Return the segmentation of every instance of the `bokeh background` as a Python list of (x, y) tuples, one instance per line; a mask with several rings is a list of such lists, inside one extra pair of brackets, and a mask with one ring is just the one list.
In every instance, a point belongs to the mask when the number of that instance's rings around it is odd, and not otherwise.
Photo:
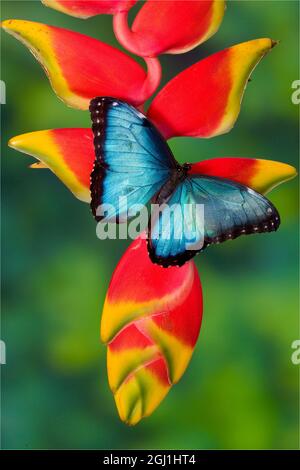
[[(6, 144), (9, 137), (25, 132), (50, 128), (90, 126), (88, 113), (68, 108), (56, 98), (42, 70), (28, 51), (11, 37), (2, 33), (1, 77), (7, 84), (7, 104), (2, 107), (2, 268), (3, 308), (1, 337), (7, 344), (7, 364), (2, 367), (2, 447), (7, 449), (66, 448), (128, 449), (151, 448), (187, 449), (296, 448), (299, 442), (298, 369), (291, 361), (291, 344), (298, 336), (298, 179), (283, 185), (269, 195), (283, 217), (278, 233), (243, 238), (208, 250), (196, 259), (204, 289), (204, 318), (199, 340), (190, 366), (179, 384), (175, 386), (155, 413), (135, 427), (129, 428), (120, 422), (107, 383), (104, 345), (99, 344), (99, 324), (102, 305), (111, 275), (129, 241), (99, 241), (95, 234), (95, 225), (87, 205), (76, 200), (51, 172), (28, 170), (31, 159), (8, 148)], [(224, 20), (218, 33), (205, 44), (182, 56), (162, 56), (163, 84), (182, 69), (213, 52), (246, 40), (268, 36), (281, 41), (280, 45), (266, 57), (256, 70), (247, 90), (238, 122), (229, 134), (208, 140), (180, 138), (171, 140), (171, 147), (179, 161), (196, 161), (217, 156), (240, 156), (269, 158), (298, 166), (298, 107), (291, 103), (291, 83), (298, 78), (299, 34), (298, 1), (228, 1)], [(76, 19), (44, 7), (39, 1), (1, 1), (2, 19), (17, 18), (38, 21), (75, 30), (93, 36), (120, 48), (112, 32), (110, 15), (84, 20)]]

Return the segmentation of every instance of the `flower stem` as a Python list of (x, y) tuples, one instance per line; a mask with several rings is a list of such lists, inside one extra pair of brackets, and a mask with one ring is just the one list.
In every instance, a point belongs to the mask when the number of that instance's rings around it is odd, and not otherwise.
[(143, 57), (147, 66), (147, 75), (144, 83), (140, 91), (141, 101), (146, 101), (154, 92), (160, 83), (161, 77), (161, 66), (158, 58), (145, 56), (141, 51), (142, 47), (139, 35), (130, 29), (128, 23), (128, 12), (123, 11), (115, 14), (113, 18), (113, 25), (115, 36), (122, 46), (130, 52)]
[(139, 55), (142, 55), (139, 50), (139, 45), (137, 39), (137, 35), (129, 28), (128, 21), (128, 12), (123, 12), (116, 13), (113, 17), (113, 27), (115, 35), (117, 39), (123, 47), (132, 53)]
[(145, 57), (144, 59), (146, 63), (147, 67), (147, 75), (143, 85), (141, 89), (140, 93), (142, 97), (141, 101), (146, 101), (155, 91), (159, 85), (161, 78), (162, 73), (161, 66), (160, 62), (158, 58), (149, 58)]

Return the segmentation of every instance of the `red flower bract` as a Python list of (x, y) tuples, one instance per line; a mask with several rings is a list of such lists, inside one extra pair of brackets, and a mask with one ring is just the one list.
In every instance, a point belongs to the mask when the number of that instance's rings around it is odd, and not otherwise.
[(233, 126), (238, 116), (244, 91), (251, 73), (260, 60), (277, 44), (269, 38), (263, 38), (239, 44), (216, 53), (198, 62), (182, 72), (174, 78), (160, 91), (151, 104), (147, 115), (159, 128), (166, 138), (177, 136), (210, 137), (228, 132)]
[(121, 44), (128, 50), (138, 55), (152, 57), (164, 53), (169, 53), (176, 54), (186, 52), (192, 49), (205, 41), (217, 31), (223, 18), (225, 4), (224, 0), (148, 0), (143, 6), (135, 18), (131, 30), (128, 26), (127, 12), (119, 12), (114, 17), (114, 29), (116, 36)]
[(184, 372), (190, 360), (200, 329), (202, 314), (202, 294), (200, 281), (194, 262), (188, 262), (181, 268), (173, 267), (166, 270), (152, 263), (149, 258), (145, 238), (141, 237), (131, 244), (121, 259), (112, 277), (104, 305), (101, 324), (101, 338), (108, 346), (107, 359), (109, 383), (115, 397), (116, 403), (121, 419), (129, 424), (135, 424), (142, 418), (151, 414), (167, 393), (172, 385), (178, 381)]
[(81, 109), (88, 109), (91, 99), (98, 95), (112, 95), (136, 105), (140, 105), (152, 95), (160, 81), (160, 65), (157, 59), (145, 58), (148, 68), (148, 75), (144, 70), (135, 60), (117, 49), (91, 37), (61, 28), (23, 20), (7, 20), (2, 23), (4, 30), (18, 39), (27, 46), (44, 68), (54, 90), (59, 97), (70, 106)]
[(69, 15), (81, 18), (89, 18), (101, 14), (115, 14), (115, 13), (129, 10), (138, 0), (42, 0), (42, 3), (47, 6), (53, 8)]

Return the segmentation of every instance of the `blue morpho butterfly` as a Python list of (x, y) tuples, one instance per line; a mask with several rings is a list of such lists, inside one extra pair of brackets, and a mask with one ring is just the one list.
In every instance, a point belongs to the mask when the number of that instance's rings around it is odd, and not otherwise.
[[(91, 101), (90, 107), (96, 159), (91, 177), (91, 209), (97, 221), (104, 218), (97, 215), (97, 208), (105, 203), (115, 207), (105, 215), (105, 221), (114, 220), (118, 222), (126, 218), (128, 209), (136, 204), (146, 204), (150, 201), (159, 205), (167, 203), (169, 207), (177, 206), (166, 227), (164, 224), (165, 206), (149, 224), (147, 237), (149, 254), (152, 261), (165, 267), (183, 264), (208, 245), (235, 238), (243, 234), (275, 231), (280, 223), (279, 214), (270, 201), (250, 188), (224, 178), (201, 175), (189, 175), (190, 164), (180, 165), (175, 159), (165, 140), (151, 122), (139, 111), (127, 103), (111, 97), (97, 97)], [(195, 212), (190, 210), (182, 217), (185, 204), (193, 205), (200, 204), (204, 205), (204, 226), (195, 221)], [(126, 213), (119, 205), (119, 199), (122, 195), (127, 197)]]

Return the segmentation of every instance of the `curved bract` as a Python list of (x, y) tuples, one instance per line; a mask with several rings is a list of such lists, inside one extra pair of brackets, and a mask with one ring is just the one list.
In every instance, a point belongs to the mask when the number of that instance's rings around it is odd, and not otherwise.
[(99, 95), (118, 97), (138, 106), (149, 98), (156, 88), (160, 80), (160, 66), (157, 59), (147, 59), (148, 75), (144, 70), (135, 60), (119, 50), (94, 38), (65, 29), (29, 21), (17, 20), (7, 20), (2, 23), (3, 29), (26, 45), (43, 67), (56, 94), (68, 105), (80, 109), (87, 109), (92, 98)]
[(135, 424), (144, 417), (151, 414), (168, 392), (172, 385), (180, 379), (190, 361), (200, 328), (202, 315), (202, 294), (200, 281), (194, 262), (187, 263), (181, 268), (173, 267), (166, 270), (152, 263), (149, 258), (145, 239), (141, 236), (131, 244), (121, 259), (112, 277), (108, 290), (103, 310), (101, 325), (101, 339), (108, 345), (107, 362), (109, 383), (114, 395), (120, 418), (128, 424)]
[(43, 164), (36, 165), (32, 168), (49, 168), (68, 188), (78, 199), (86, 202), (90, 202), (90, 175), (93, 169), (94, 157), (93, 137), (91, 129), (77, 128), (72, 128), (68, 129), (59, 129), (40, 131), (28, 133), (14, 137), (10, 139), (8, 145), (13, 148), (19, 151), (31, 155)]
[(152, 57), (164, 53), (177, 54), (186, 52), (194, 48), (205, 41), (217, 31), (223, 18), (225, 6), (224, 0), (148, 0), (142, 7), (136, 16), (130, 29), (128, 25), (127, 11), (118, 13), (114, 16), (114, 30), (117, 38), (122, 45), (128, 50), (138, 55)]
[(191, 165), (189, 175), (205, 175), (226, 178), (249, 187), (262, 194), (266, 194), (280, 184), (285, 182), (293, 178), (297, 175), (296, 169), (292, 166), (288, 164), (270, 160), (249, 158), (226, 157), (222, 158), (214, 158), (210, 160), (205, 160)]
[(167, 139), (176, 136), (211, 137), (228, 132), (233, 126), (239, 114), (243, 95), (250, 75), (257, 64), (275, 44), (271, 39), (265, 38), (250, 41), (236, 45), (212, 55), (189, 67), (174, 78), (160, 91), (151, 104), (147, 115), (156, 125)]

